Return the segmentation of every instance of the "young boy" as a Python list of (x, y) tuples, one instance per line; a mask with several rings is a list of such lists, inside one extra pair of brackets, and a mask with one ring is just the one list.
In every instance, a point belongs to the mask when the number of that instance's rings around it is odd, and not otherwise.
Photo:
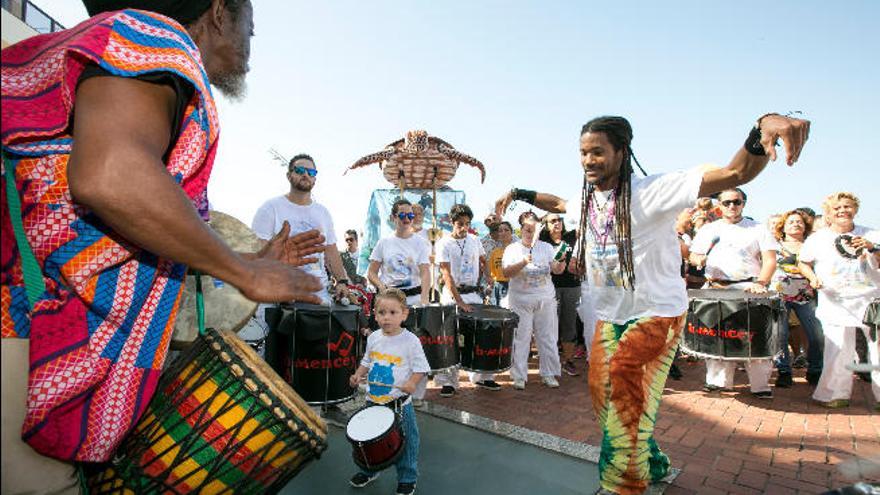
[[(378, 294), (375, 306), (375, 318), (382, 331), (374, 332), (368, 337), (366, 351), (359, 367), (349, 380), (352, 388), (365, 381), (368, 385), (366, 401), (376, 404), (388, 404), (403, 401), (400, 405), (405, 436), (405, 444), (403, 453), (396, 463), (398, 479), (397, 495), (414, 495), (418, 474), (419, 432), (410, 395), (414, 393), (419, 382), (430, 369), (418, 337), (401, 327), (408, 314), (405, 295), (400, 289), (388, 288)], [(361, 470), (351, 478), (350, 483), (355, 488), (364, 487), (378, 477), (379, 473)]]

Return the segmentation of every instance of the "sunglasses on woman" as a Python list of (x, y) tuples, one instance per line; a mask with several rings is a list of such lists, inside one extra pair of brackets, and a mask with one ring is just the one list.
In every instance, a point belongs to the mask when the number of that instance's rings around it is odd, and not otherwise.
[(307, 174), (311, 177), (316, 177), (317, 173), (318, 173), (317, 169), (312, 168), (308, 168), (301, 166), (295, 166), (291, 168), (296, 174), (300, 175)]
[(407, 219), (412, 220), (415, 218), (415, 214), (411, 212), (409, 213), (404, 213), (402, 212), (397, 214), (398, 218), (401, 220)]
[(732, 205), (739, 206), (743, 205), (745, 203), (740, 199), (736, 199), (732, 200), (727, 200), (721, 201), (722, 206), (728, 207)]

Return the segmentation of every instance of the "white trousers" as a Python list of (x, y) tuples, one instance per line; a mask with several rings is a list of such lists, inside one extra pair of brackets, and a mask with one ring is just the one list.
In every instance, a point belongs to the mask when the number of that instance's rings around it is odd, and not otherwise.
[[(446, 370), (439, 372), (434, 375), (434, 384), (437, 386), (451, 386), (458, 390), (459, 386), (459, 366), (457, 365)], [(469, 372), (469, 378), (472, 383), (476, 383), (479, 381), (494, 381), (495, 377), (495, 373), (485, 373)], [(467, 304), (483, 304), (482, 296), (477, 292), (462, 295), (462, 300)], [(445, 289), (441, 294), (440, 304), (455, 304), (454, 298)]]
[[(857, 357), (855, 346), (857, 331), (863, 331), (866, 337), (870, 363), (876, 367), (880, 364), (880, 349), (877, 341), (870, 340), (870, 332), (864, 327), (849, 327), (822, 323), (825, 347), (824, 351), (822, 374), (813, 394), (813, 399), (824, 402), (841, 399), (849, 400), (851, 396), (853, 379), (853, 371), (846, 369), (846, 365), (854, 363)], [(880, 402), (880, 371), (875, 369), (871, 374), (872, 382), (872, 391), (876, 401)]]
[(539, 358), (539, 372), (542, 377), (551, 376), (557, 376), (561, 374), (561, 366), (557, 348), (558, 334), (558, 326), (557, 305), (554, 294), (544, 298), (519, 297), (515, 294), (509, 294), (509, 309), (515, 312), (520, 319), (514, 335), (511, 377), (515, 380), (528, 381), (528, 358), (533, 333), (537, 342)]
[(583, 334), (586, 350), (586, 359), (589, 360), (592, 343), (598, 318), (597, 318), (593, 301), (590, 290), (582, 285), (580, 302), (578, 306), (578, 312), (583, 324)]
[[(706, 380), (707, 384), (729, 389), (733, 388), (735, 371), (738, 363), (743, 361), (737, 361), (715, 359), (706, 359), (706, 369), (707, 367)], [(772, 359), (761, 359), (744, 361), (744, 364), (749, 377), (750, 386), (751, 392), (759, 392), (770, 391), (769, 381), (772, 371)]]

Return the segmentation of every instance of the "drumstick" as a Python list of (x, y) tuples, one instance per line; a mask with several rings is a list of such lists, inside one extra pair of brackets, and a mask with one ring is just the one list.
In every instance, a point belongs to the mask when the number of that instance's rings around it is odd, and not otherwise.
[(388, 387), (400, 389), (402, 388), (398, 386), (393, 384), (387, 384), (380, 382), (371, 382), (367, 382), (368, 385), (384, 387)]

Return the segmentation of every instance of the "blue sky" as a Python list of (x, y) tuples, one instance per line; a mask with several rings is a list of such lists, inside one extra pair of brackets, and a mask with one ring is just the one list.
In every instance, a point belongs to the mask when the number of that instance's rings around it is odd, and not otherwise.
[[(377, 166), (341, 174), (353, 161), (403, 136), (408, 129), (423, 128), (486, 163), (487, 183), (480, 185), (478, 171), (463, 165), (450, 185), (465, 192), (479, 219), (499, 194), (515, 185), (570, 197), (581, 183), (576, 140), (582, 123), (599, 114), (619, 114), (631, 119), (635, 132), (633, 151), (650, 174), (711, 163), (724, 165), (742, 144), (754, 119), (766, 112), (798, 110), (813, 121), (810, 141), (794, 169), (778, 160), (745, 189), (751, 197), (745, 213), (763, 221), (769, 214), (801, 206), (818, 208), (824, 195), (840, 190), (854, 191), (863, 201), (857, 222), (880, 228), (879, 174), (873, 148), (878, 140), (876, 121), (880, 103), (880, 64), (871, 61), (880, 47), (880, 1), (602, 2), (448, 1), (441, 2), (351, 1), (306, 2), (257, 0), (248, 99), (238, 104), (218, 98), (222, 125), (220, 149), (209, 192), (213, 206), (249, 223), (260, 203), (287, 190), (283, 169), (267, 152), (272, 147), (289, 156), (301, 151), (315, 156), (320, 173), (315, 195), (334, 215), (337, 232), (362, 225), (372, 189), (388, 187)], [(78, 0), (40, 0), (35, 2), (69, 27), (86, 15)]]

